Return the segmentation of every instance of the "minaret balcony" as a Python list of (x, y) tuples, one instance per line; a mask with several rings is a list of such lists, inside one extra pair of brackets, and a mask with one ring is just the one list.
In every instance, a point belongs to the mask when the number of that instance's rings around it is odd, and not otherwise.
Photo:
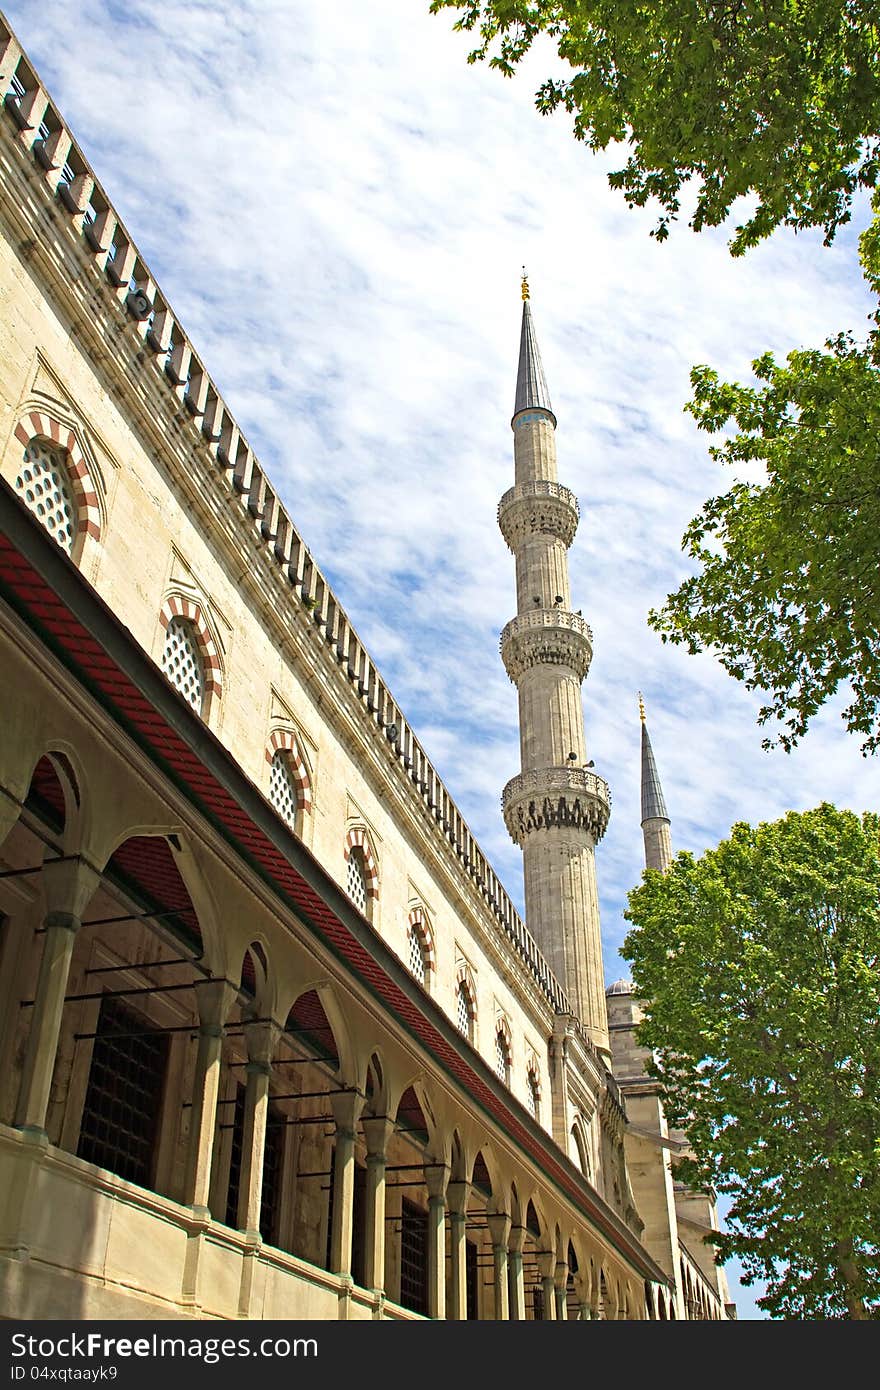
[(508, 782), (502, 794), (502, 810), (505, 824), (514, 843), (522, 847), (530, 834), (540, 830), (561, 829), (588, 832), (595, 845), (604, 835), (610, 816), (610, 791), (604, 779), (586, 769), (561, 766), (535, 769), (517, 775)]
[(525, 540), (537, 535), (546, 535), (561, 540), (567, 548), (572, 544), (579, 518), (579, 507), (576, 495), (569, 489), (556, 482), (545, 480), (536, 480), (518, 484), (505, 493), (498, 506), (498, 522), (507, 545), (515, 553)]
[(560, 665), (572, 670), (579, 680), (583, 680), (588, 672), (592, 656), (592, 632), (586, 621), (578, 614), (557, 608), (548, 609), (536, 608), (518, 616), (506, 625), (501, 634), (500, 642), (501, 656), (510, 679), (516, 684), (525, 671), (540, 665)]

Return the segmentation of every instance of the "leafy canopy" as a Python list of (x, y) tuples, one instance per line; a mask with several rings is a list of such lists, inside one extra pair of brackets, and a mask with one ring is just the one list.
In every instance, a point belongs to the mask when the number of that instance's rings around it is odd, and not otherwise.
[(758, 205), (732, 238), (731, 250), (738, 255), (782, 224), (797, 228), (820, 227), (829, 243), (840, 225), (848, 220), (855, 190), (876, 186), (880, 156), (880, 26), (874, 0), (608, 0), (432, 0), (431, 13), (450, 8), (461, 11), (455, 29), (479, 32), (480, 43), (468, 60), (486, 59), (508, 77), (542, 33), (555, 40), (560, 58), (574, 70), (573, 76), (547, 78), (538, 89), (535, 105), (544, 113), (561, 108), (574, 116), (574, 135), (594, 150), (625, 143), (631, 151), (624, 165), (610, 176), (611, 185), (623, 191), (631, 207), (657, 199), (662, 214), (653, 234), (662, 240), (678, 214), (683, 185), (693, 179), (697, 197), (691, 224), (695, 230), (723, 223), (738, 196), (753, 194)]
[(758, 388), (720, 382), (716, 372), (703, 365), (690, 373), (695, 395), (687, 407), (702, 429), (714, 434), (733, 422), (736, 431), (709, 452), (723, 464), (763, 464), (767, 474), (761, 483), (736, 482), (726, 494), (710, 499), (686, 530), (682, 546), (699, 567), (648, 620), (665, 640), (685, 644), (692, 653), (711, 646), (731, 675), (772, 696), (759, 713), (760, 724), (775, 716), (784, 726), (776, 741), (788, 751), (806, 730), (811, 715), (844, 683), (854, 698), (843, 713), (849, 731), (864, 735), (863, 754), (880, 747), (880, 573), (877, 561), (880, 511), (880, 369), (872, 354), (843, 333), (826, 344), (827, 351), (793, 351), (780, 366), (769, 353), (753, 362)]
[(823, 806), (757, 826), (736, 824), (729, 839), (699, 858), (679, 853), (665, 876), (650, 870), (629, 897), (628, 920), (633, 924), (624, 945), (638, 996), (650, 1001), (638, 1041), (655, 1052), (654, 1074), (660, 1078), (668, 1120), (685, 1131), (693, 1153), (682, 1174), (690, 1184), (712, 1186), (732, 1199), (727, 1231), (716, 1238), (721, 1258), (740, 1256), (748, 1282), (766, 1279), (767, 1293), (757, 1302), (772, 1315), (793, 1318), (880, 1317), (880, 863), (880, 817)]

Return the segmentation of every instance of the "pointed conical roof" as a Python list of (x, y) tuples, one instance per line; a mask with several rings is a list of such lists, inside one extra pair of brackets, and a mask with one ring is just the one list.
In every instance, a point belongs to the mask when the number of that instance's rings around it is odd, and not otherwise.
[(514, 417), (524, 410), (536, 408), (546, 410), (552, 417), (555, 426), (556, 418), (553, 413), (530, 308), (530, 301), (526, 298), (523, 302), (523, 309)]
[(651, 743), (644, 718), (642, 722), (641, 759), (641, 808), (642, 822), (651, 819), (669, 819)]

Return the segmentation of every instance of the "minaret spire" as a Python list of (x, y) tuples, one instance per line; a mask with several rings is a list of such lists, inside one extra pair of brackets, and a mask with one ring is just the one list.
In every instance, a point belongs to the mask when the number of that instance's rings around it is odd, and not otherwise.
[(555, 427), (556, 421), (551, 404), (531, 312), (528, 278), (523, 267), (522, 290), (523, 306), (518, 369), (515, 400), (514, 417), (521, 411), (529, 409), (542, 409), (550, 413)]
[(514, 418), (515, 486), (504, 495), (498, 508), (499, 525), (516, 561), (517, 615), (502, 631), (501, 651), (506, 670), (518, 689), (522, 772), (506, 785), (501, 802), (510, 836), (523, 849), (526, 921), (586, 1031), (607, 1060), (609, 1052), (594, 851), (609, 818), (609, 789), (587, 761), (581, 690), (592, 656), (592, 633), (582, 616), (571, 609), (567, 554), (579, 520), (577, 497), (557, 480), (555, 424), (532, 315), (526, 274), (522, 283), (522, 320)]
[(664, 872), (668, 869), (672, 859), (670, 822), (647, 726), (643, 699), (639, 692), (641, 731), (641, 823), (644, 840), (646, 867)]

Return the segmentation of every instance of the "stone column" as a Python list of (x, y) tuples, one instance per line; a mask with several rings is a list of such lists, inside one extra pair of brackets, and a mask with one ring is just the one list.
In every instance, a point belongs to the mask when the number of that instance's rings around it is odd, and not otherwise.
[(509, 1284), (510, 1316), (511, 1320), (525, 1320), (525, 1294), (523, 1260), (523, 1248), (527, 1232), (525, 1226), (513, 1226), (510, 1231), (509, 1244)]
[(453, 1320), (467, 1320), (466, 1232), (467, 1209), (471, 1188), (470, 1182), (456, 1180), (450, 1183), (447, 1190), (451, 1235), (451, 1302), (447, 1316)]
[(494, 1298), (495, 1320), (509, 1320), (508, 1257), (508, 1243), (511, 1226), (511, 1218), (506, 1212), (487, 1213), (487, 1221), (493, 1244), (494, 1274)]
[(538, 1268), (541, 1280), (543, 1308), (544, 1320), (556, 1320), (555, 1279), (555, 1255), (553, 1251), (543, 1251), (538, 1253)]
[(209, 1216), (209, 1198), (221, 1064), (222, 1043), (225, 1024), (239, 992), (226, 979), (198, 984), (196, 991), (200, 1018), (198, 1050), (193, 1088), (184, 1200), (186, 1204), (193, 1206), (200, 1215)]
[(444, 1164), (425, 1164), (425, 1180), (429, 1195), (428, 1209), (428, 1316), (438, 1320), (445, 1320), (446, 1312), (445, 1227), (446, 1193), (450, 1169)]
[(356, 1126), (365, 1099), (358, 1091), (342, 1091), (330, 1097), (336, 1127), (333, 1184), (333, 1205), (330, 1250), (331, 1272), (347, 1276), (351, 1273)]
[(561, 1261), (556, 1263), (555, 1278), (555, 1294), (556, 1316), (557, 1320), (567, 1320), (567, 1290), (568, 1268), (567, 1264)]
[(272, 1056), (279, 1031), (277, 1025), (261, 1022), (245, 1023), (244, 1027), (248, 1053), (247, 1074), (237, 1221), (239, 1229), (253, 1236), (259, 1235), (266, 1129)]
[(367, 1146), (365, 1245), (365, 1285), (368, 1289), (385, 1291), (385, 1204), (387, 1148), (395, 1127), (394, 1118), (383, 1116), (364, 1118), (363, 1125)]
[(19, 1093), (16, 1121), (19, 1128), (44, 1133), (46, 1116), (59, 1039), (64, 1003), (76, 933), (80, 927), (82, 914), (100, 882), (100, 874), (81, 858), (65, 860), (46, 860), (43, 865), (42, 880), (47, 905), (44, 944)]

